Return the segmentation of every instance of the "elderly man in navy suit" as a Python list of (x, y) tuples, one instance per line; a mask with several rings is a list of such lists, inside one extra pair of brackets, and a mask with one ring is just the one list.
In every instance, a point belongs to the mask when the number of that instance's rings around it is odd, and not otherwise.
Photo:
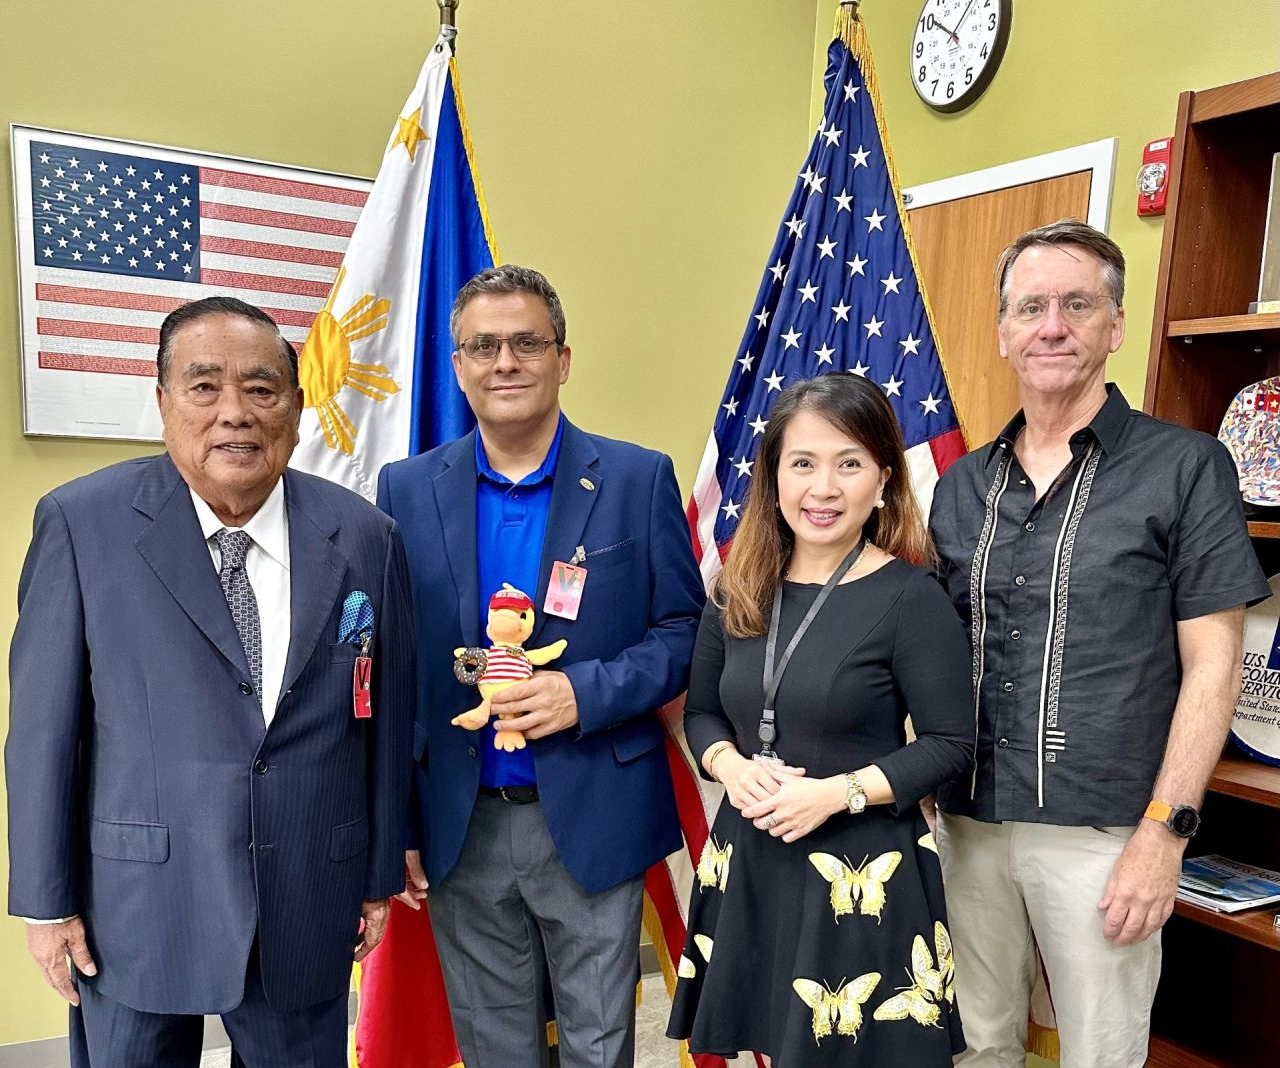
[[(174, 310), (160, 329), (157, 390), (167, 453), (115, 465), (56, 489), (40, 501), (19, 589), (19, 617), (11, 652), (11, 720), (5, 754), (9, 798), (10, 912), (27, 919), (29, 948), (52, 986), (72, 1004), (72, 1060), (80, 1068), (194, 1068), (200, 1058), (204, 1013), (220, 1014), (247, 1068), (341, 1068), (345, 1063), (349, 970), (382, 938), (391, 894), (403, 888), (403, 813), (409, 786), (413, 683), (410, 600), (403, 545), (392, 521), (352, 492), (285, 467), (295, 444), (302, 401), (295, 354), (266, 314), (236, 299), (210, 298)], [(356, 674), (371, 681), (369, 716), (354, 700)]]
[[(457, 1040), (467, 1068), (537, 1068), (547, 1057), (538, 980), (543, 952), (550, 969), (563, 1068), (622, 1068), (633, 1061), (635, 992), (644, 871), (682, 844), (657, 709), (685, 689), (703, 595), (671, 461), (660, 453), (583, 432), (562, 417), (558, 394), (571, 369), (563, 309), (551, 284), (538, 272), (510, 264), (484, 271), (461, 288), (452, 313), (455, 376), (477, 418), (478, 430), (427, 453), (383, 468), (378, 503), (403, 529), (415, 593), (419, 672), (413, 848), (405, 898), (416, 905), (430, 885), (431, 908)], [(559, 659), (492, 697), (492, 712), (509, 718), (472, 730), (450, 722), (477, 703), (477, 690), (458, 681), (451, 667), (454, 648), (482, 646), (490, 599), (506, 582), (526, 595), (537, 618), (529, 649), (568, 643)], [(528, 741), (522, 749), (496, 745), (514, 735)]]

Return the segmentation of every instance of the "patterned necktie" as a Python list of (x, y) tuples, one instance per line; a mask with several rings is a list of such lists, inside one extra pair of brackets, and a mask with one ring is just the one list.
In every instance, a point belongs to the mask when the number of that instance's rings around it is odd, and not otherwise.
[(219, 580), (234, 621), (250, 670), (255, 694), (261, 707), (262, 659), (260, 619), (257, 601), (245, 569), (245, 558), (253, 539), (243, 531), (231, 531), (224, 529), (215, 534), (221, 557)]

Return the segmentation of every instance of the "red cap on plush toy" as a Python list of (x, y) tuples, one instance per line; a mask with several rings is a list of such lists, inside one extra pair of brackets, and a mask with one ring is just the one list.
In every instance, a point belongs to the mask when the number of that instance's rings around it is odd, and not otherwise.
[(491, 596), (489, 606), (489, 611), (510, 610), (518, 613), (531, 609), (533, 605), (530, 597), (521, 591), (508, 586)]

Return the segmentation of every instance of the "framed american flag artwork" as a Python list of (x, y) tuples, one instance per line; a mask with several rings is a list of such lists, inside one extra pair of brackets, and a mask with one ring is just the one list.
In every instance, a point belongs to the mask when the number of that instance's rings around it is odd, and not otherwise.
[(155, 396), (155, 356), (160, 322), (179, 304), (215, 294), (236, 296), (265, 310), (299, 351), (316, 314), (322, 309), (372, 182), (354, 177), (175, 148), (12, 124), (10, 128), (14, 181), (25, 434), (159, 442), (161, 427)]

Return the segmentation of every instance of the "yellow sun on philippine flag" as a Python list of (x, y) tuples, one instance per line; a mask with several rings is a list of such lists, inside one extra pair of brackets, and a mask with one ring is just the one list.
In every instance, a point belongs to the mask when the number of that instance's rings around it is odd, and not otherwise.
[(351, 362), (352, 343), (381, 331), (387, 326), (391, 302), (371, 294), (362, 295), (341, 318), (335, 318), (331, 310), (346, 273), (345, 265), (339, 272), (324, 306), (314, 320), (299, 360), (299, 375), (306, 407), (315, 408), (327, 447), (353, 455), (357, 428), (339, 403), (338, 394), (346, 386), (380, 402), (399, 391), (399, 387), (384, 364)]

